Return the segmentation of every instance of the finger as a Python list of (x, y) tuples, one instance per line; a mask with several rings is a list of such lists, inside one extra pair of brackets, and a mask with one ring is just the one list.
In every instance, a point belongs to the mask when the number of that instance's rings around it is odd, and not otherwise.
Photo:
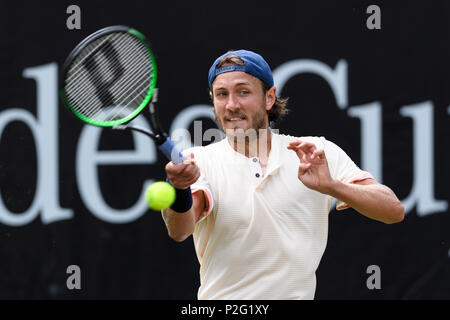
[(187, 169), (190, 164), (190, 160), (187, 160), (187, 159), (182, 162), (183, 163), (175, 164), (175, 166), (173, 166), (179, 170), (178, 172), (181, 173)]
[(182, 153), (185, 159), (186, 160), (190, 160), (194, 159), (194, 153), (190, 152), (191, 153)]
[(186, 177), (190, 177), (200, 172), (199, 167), (194, 164), (191, 164), (187, 165), (185, 170), (183, 171), (181, 175)]
[(293, 146), (288, 146), (287, 148), (290, 150), (294, 151), (297, 155), (301, 162), (307, 161), (305, 152), (297, 147)]
[(303, 150), (299, 149), (296, 152), (301, 162), (306, 162), (308, 161), (307, 156), (307, 155)]
[(190, 152), (192, 153), (187, 154), (183, 154), (183, 155), (185, 158), (186, 159), (182, 162), (187, 165), (193, 164), (196, 164), (196, 160), (194, 159), (195, 157), (194, 153)]
[(178, 174), (168, 174), (169, 179), (175, 187), (180, 188), (186, 188), (192, 184), (197, 181), (200, 176), (200, 171), (198, 167), (190, 165), (186, 167), (186, 168), (182, 173)]
[(299, 140), (293, 140), (295, 141), (291, 141), (287, 147), (287, 149), (292, 150), (296, 152), (301, 162), (307, 162), (315, 158), (314, 153), (316, 149), (316, 145), (310, 142)]
[(201, 174), (200, 175), (200, 170), (198, 170), (194, 176), (195, 181), (196, 181), (200, 178)]
[(191, 152), (191, 164), (196, 164), (195, 156), (194, 153)]
[(186, 187), (191, 185), (197, 181), (199, 179), (200, 175), (201, 174), (195, 174), (190, 176), (181, 178), (177, 181), (180, 185), (186, 186)]
[(289, 150), (294, 150), (292, 151), (296, 152), (301, 149), (297, 146), (287, 146), (288, 151)]
[(313, 152), (317, 149), (316, 148), (315, 144), (308, 142), (304, 141), (298, 145), (298, 147), (306, 152)]
[(309, 161), (315, 158), (313, 156), (315, 150), (315, 146), (311, 145), (302, 144), (300, 145), (299, 146), (299, 150), (300, 150), (305, 154), (305, 158)]
[(319, 154), (318, 150), (316, 150), (312, 153), (311, 157), (311, 161), (312, 160), (316, 158), (319, 158)]
[(165, 167), (165, 172), (166, 170), (167, 175), (173, 175), (177, 174), (179, 170), (175, 166), (175, 164), (171, 161), (167, 163)]
[(199, 179), (200, 175), (196, 175), (194, 176), (190, 179), (189, 179), (185, 182), (187, 182), (187, 184), (191, 185), (197, 181)]
[(305, 174), (311, 166), (311, 163), (301, 163), (299, 166), (298, 172), (299, 176), (301, 176)]
[(172, 161), (171, 164), (169, 166), (169, 170), (167, 170), (165, 171), (171, 174), (177, 176), (182, 174), (190, 164), (189, 160), (186, 160), (181, 163), (175, 164)]
[(318, 158), (321, 160), (325, 159), (325, 153), (323, 149), (319, 150), (314, 151), (313, 156), (313, 158), (317, 157)]
[(296, 147), (303, 142), (302, 140), (298, 139), (297, 140), (291, 141), (288, 146), (288, 148)]
[(286, 148), (290, 150), (297, 151), (299, 149), (299, 145), (303, 142), (300, 140), (293, 140), (295, 141), (291, 141)]

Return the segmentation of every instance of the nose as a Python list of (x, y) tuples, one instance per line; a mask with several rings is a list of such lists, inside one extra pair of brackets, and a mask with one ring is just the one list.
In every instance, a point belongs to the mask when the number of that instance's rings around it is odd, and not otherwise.
[(226, 109), (233, 112), (234, 111), (240, 108), (240, 105), (238, 100), (236, 96), (232, 94), (229, 94), (226, 105)]

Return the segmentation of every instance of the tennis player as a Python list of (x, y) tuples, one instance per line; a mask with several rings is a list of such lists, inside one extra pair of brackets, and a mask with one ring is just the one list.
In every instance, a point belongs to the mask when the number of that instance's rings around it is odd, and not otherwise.
[[(369, 172), (361, 170), (340, 147), (323, 137), (296, 137), (274, 133), (269, 126), (269, 121), (276, 121), (286, 114), (286, 100), (277, 96), (270, 67), (260, 55), (250, 51), (240, 50), (228, 52), (216, 59), (209, 71), (209, 86), (217, 123), (226, 135), (225, 139), (204, 147), (194, 147), (184, 152), (187, 159), (181, 164), (168, 163), (165, 168), (169, 180), (176, 189), (177, 199), (172, 207), (162, 212), (170, 237), (181, 242), (192, 234), (200, 268), (200, 284), (197, 299), (314, 299), (316, 284), (316, 270), (326, 247), (328, 228), (328, 217), (333, 198), (337, 199), (337, 211), (351, 207), (365, 216), (386, 223), (401, 222), (404, 216), (404, 208), (392, 190), (376, 181)], [(192, 193), (192, 200), (187, 195)]]

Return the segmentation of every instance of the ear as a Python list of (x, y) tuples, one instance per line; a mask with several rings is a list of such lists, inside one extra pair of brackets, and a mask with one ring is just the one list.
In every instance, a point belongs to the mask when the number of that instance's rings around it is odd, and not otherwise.
[(266, 92), (266, 109), (267, 111), (271, 110), (276, 100), (276, 88), (277, 87), (273, 86)]

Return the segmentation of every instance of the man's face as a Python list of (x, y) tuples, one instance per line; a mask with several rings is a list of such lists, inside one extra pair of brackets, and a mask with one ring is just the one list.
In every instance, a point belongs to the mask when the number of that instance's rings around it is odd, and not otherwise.
[(227, 135), (231, 135), (235, 134), (237, 130), (242, 129), (244, 133), (249, 129), (259, 130), (268, 128), (268, 118), (267, 111), (271, 109), (273, 104), (275, 93), (274, 95), (275, 88), (270, 89), (267, 93), (264, 93), (260, 80), (252, 75), (239, 71), (233, 71), (224, 73), (217, 76), (212, 85), (212, 91), (216, 121), (221, 128)]

